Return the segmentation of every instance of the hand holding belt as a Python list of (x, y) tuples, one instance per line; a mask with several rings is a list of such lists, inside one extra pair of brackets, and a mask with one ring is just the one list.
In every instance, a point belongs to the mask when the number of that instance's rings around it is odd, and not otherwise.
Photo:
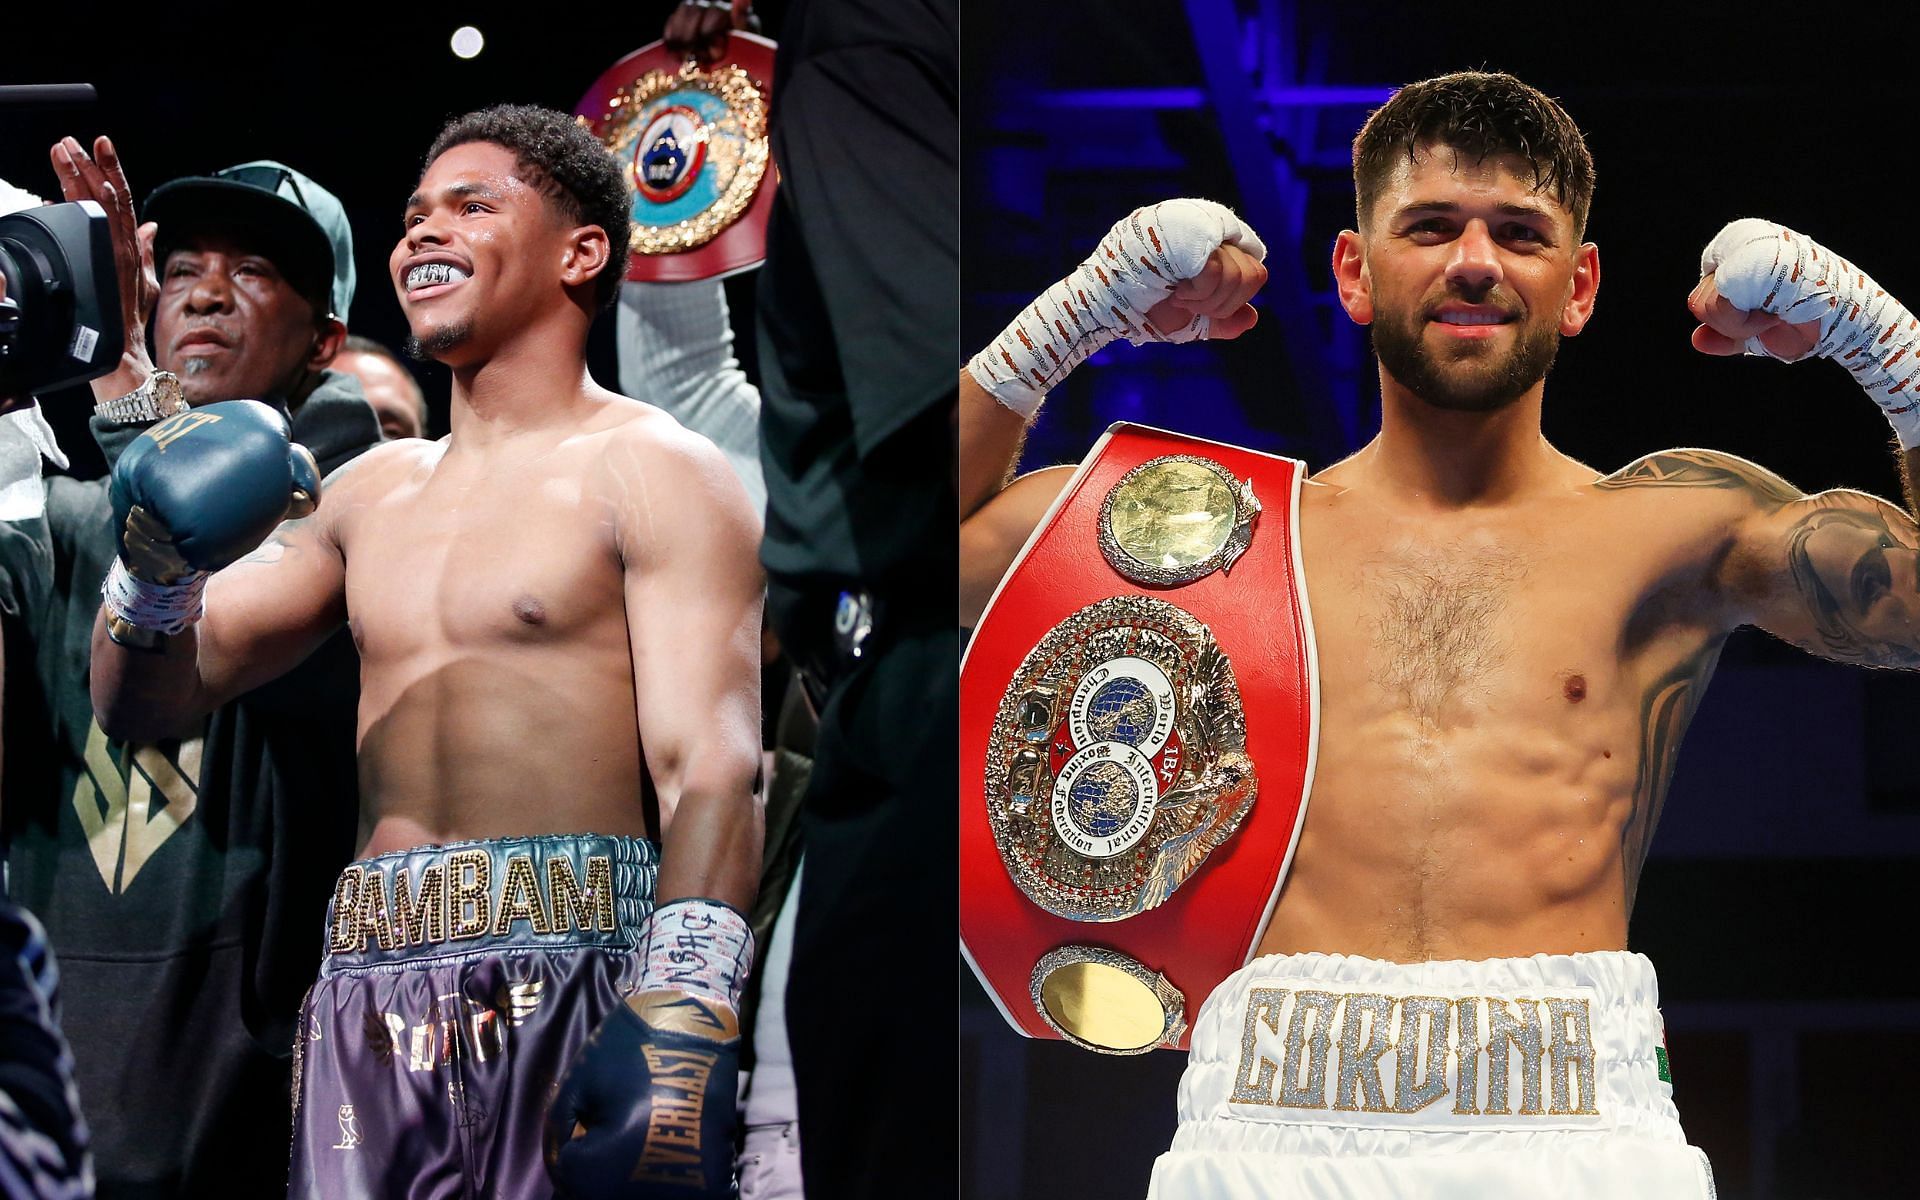
[(735, 1108), (739, 1063), (738, 1000), (753, 958), (752, 935), (743, 916), (728, 905), (705, 899), (685, 899), (659, 907), (650, 923), (639, 991), (608, 1016), (577, 1056), (561, 1084), (548, 1114), (545, 1160), (561, 1195), (580, 1197), (694, 1197), (720, 1200), (732, 1194)]
[(175, 415), (145, 430), (115, 463), (109, 492), (120, 549), (103, 584), (109, 631), (116, 641), (151, 644), (142, 634), (177, 634), (200, 619), (206, 577), (258, 547), (284, 519), (308, 516), (317, 506), (321, 489), (320, 472), (309, 450), (291, 441), (287, 419), (265, 403), (245, 400), (212, 404)]

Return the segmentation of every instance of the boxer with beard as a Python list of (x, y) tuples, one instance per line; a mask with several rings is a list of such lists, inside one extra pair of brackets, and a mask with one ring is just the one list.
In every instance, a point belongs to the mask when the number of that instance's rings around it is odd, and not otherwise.
[[(1508, 75), (1466, 72), (1407, 86), (1371, 116), (1354, 144), (1357, 226), (1338, 235), (1331, 265), (1346, 314), (1372, 329), (1380, 366), (1382, 429), (1368, 445), (1304, 482), (1296, 530), (1318, 657), (1318, 754), (1289, 872), (1250, 963), (1216, 987), (1197, 1013), (1174, 1147), (1156, 1163), (1152, 1194), (1165, 1197), (1348, 1196), (1712, 1195), (1710, 1168), (1681, 1131), (1666, 1074), (1652, 965), (1626, 950), (1629, 913), (1683, 735), (1733, 629), (1753, 624), (1825, 658), (1920, 669), (1920, 527), (1906, 510), (1845, 489), (1809, 496), (1752, 462), (1706, 449), (1661, 450), (1608, 474), (1570, 459), (1541, 436), (1544, 380), (1559, 339), (1587, 326), (1600, 282), (1599, 249), (1582, 240), (1595, 175), (1582, 135), (1558, 104)], [(1123, 219), (1083, 268), (1032, 303), (962, 376), (963, 619), (972, 622), (1061, 492), (1070, 467), (1005, 482), (1044, 391), (1105, 342), (1237, 337), (1256, 320), (1246, 302), (1264, 280), (1259, 239), (1220, 205), (1176, 199)], [(1912, 394), (1920, 324), (1846, 260), (1780, 226), (1742, 220), (1709, 245), (1690, 304), (1700, 351), (1842, 358), (1888, 415), (1906, 451), (1920, 442)]]

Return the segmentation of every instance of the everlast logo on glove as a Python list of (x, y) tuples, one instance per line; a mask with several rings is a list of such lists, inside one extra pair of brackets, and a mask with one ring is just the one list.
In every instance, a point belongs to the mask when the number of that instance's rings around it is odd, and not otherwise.
[[(644, 1045), (641, 1050), (652, 1081), (653, 1095), (642, 1153), (630, 1179), (637, 1181), (676, 1183), (696, 1188), (703, 1186), (702, 1119), (709, 1080), (720, 1054), (686, 1046)], [(727, 1042), (738, 1036), (737, 1017), (726, 1007), (684, 993), (656, 991), (630, 997), (628, 1007), (656, 1030)]]
[(220, 415), (199, 411), (189, 411), (180, 413), (153, 426), (143, 436), (151, 438), (163, 452), (173, 442), (200, 427), (221, 421)]
[(701, 1125), (704, 1095), (717, 1054), (647, 1047), (643, 1051), (655, 1088), (644, 1149), (632, 1179), (702, 1186)]

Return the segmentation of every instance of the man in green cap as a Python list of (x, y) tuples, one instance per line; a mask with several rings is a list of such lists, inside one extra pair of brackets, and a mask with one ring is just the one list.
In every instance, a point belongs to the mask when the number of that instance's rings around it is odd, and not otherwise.
[[(352, 853), (356, 818), (353, 726), (358, 686), (358, 659), (344, 630), (292, 673), (215, 711), (203, 724), (156, 744), (123, 744), (101, 733), (88, 700), (89, 635), (100, 601), (98, 583), (116, 549), (106, 480), (48, 479), (45, 517), (0, 524), (0, 611), (6, 618), (5, 821), (12, 897), (42, 918), (62, 958), (64, 1015), (103, 1196), (273, 1195), (285, 1191), (290, 1132), (291, 1059), (299, 1001), (319, 962), (318, 926), (333, 878)], [(294, 436), (330, 471), (380, 441), (380, 426), (356, 379), (327, 368), (342, 345), (355, 282), (350, 232), (339, 200), (306, 176), (275, 162), (253, 162), (156, 188), (137, 223), (125, 174), (108, 139), (88, 151), (69, 138), (51, 151), (65, 198), (100, 202), (113, 224), (128, 348), (117, 371), (92, 383), (96, 406), (91, 428), (109, 464), (152, 422), (186, 407), (239, 398), (260, 399), (289, 415)]]

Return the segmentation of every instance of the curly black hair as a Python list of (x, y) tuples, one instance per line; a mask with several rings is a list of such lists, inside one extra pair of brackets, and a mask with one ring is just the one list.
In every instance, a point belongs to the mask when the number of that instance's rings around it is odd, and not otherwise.
[(611, 260), (595, 279), (596, 298), (601, 309), (614, 305), (624, 278), (631, 228), (631, 190), (624, 170), (595, 137), (571, 115), (532, 105), (498, 105), (456, 117), (441, 130), (424, 158), (426, 167), (453, 146), (479, 142), (495, 144), (515, 153), (520, 175), (560, 208), (571, 222), (600, 226), (610, 239)]
[(1535, 190), (1549, 190), (1573, 216), (1576, 236), (1583, 235), (1595, 185), (1595, 167), (1580, 129), (1555, 100), (1507, 73), (1466, 70), (1407, 85), (1371, 114), (1352, 145), (1357, 215), (1363, 229), (1395, 161), (1403, 155), (1410, 160), (1420, 148), (1439, 144), (1480, 161), (1491, 155), (1515, 155), (1531, 163)]

